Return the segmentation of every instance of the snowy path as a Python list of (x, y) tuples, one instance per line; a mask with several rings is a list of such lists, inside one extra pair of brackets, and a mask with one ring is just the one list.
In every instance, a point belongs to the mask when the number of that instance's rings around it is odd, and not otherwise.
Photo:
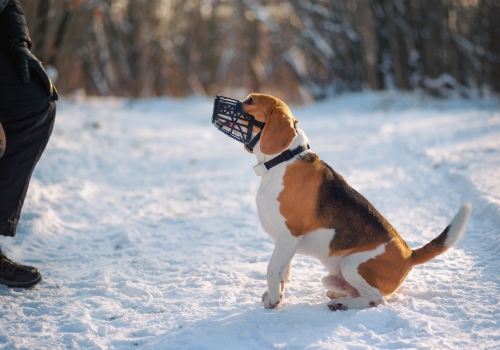
[(14, 260), (39, 267), (45, 280), (32, 290), (0, 288), (0, 348), (117, 348), (190, 349), (419, 348), (488, 349), (500, 347), (500, 176), (500, 114), (497, 103), (490, 101), (427, 101), (414, 95), (365, 93), (292, 109), (318, 154), (379, 209), (413, 248), (421, 245), (438, 236), (464, 201), (471, 201), (474, 209), (463, 240), (453, 249), (426, 264), (413, 269), (401, 289), (388, 300), (388, 306), (371, 309), (330, 312), (320, 279), (326, 272), (317, 261), (297, 255), (293, 260), (292, 277), (282, 309), (265, 310), (259, 298), (265, 289), (265, 273), (274, 245), (260, 227), (254, 201), (259, 179), (253, 174), (254, 157), (246, 153), (241, 145), (218, 132), (210, 123), (211, 99), (125, 101), (109, 99), (59, 104), (57, 123), (49, 146), (34, 174), (16, 238), (0, 237), (1, 248)]

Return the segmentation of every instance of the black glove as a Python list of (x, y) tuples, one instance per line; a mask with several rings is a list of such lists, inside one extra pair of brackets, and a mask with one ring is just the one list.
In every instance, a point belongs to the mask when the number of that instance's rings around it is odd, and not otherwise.
[(9, 39), (10, 47), (17, 59), (17, 64), (23, 83), (28, 84), (30, 80), (30, 70), (40, 80), (47, 94), (55, 100), (58, 99), (57, 91), (41, 62), (30, 52), (31, 42), (26, 21), (22, 9), (18, 0), (10, 0), (1, 14), (1, 20), (4, 21), (7, 32), (7, 36)]

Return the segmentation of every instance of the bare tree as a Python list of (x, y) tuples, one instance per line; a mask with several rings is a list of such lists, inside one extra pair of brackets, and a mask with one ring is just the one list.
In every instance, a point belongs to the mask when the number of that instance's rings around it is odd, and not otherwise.
[(342, 92), (366, 89), (384, 89), (419, 90), (442, 96), (458, 93), (464, 96), (500, 91), (500, 30), (497, 22), (500, 17), (500, 3), (495, 0), (466, 0), (456, 1), (434, 0), (236, 0), (22, 0), (31, 31), (35, 53), (46, 64), (57, 68), (59, 78), (56, 85), (63, 94), (83, 88), (88, 94), (141, 97), (162, 96), (213, 95), (217, 93), (240, 97), (253, 90), (272, 94), (296, 103), (316, 100)]

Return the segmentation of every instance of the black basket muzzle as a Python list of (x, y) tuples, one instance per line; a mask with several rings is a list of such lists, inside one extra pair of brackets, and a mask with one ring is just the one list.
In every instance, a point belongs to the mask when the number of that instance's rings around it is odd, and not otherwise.
[[(244, 144), (249, 150), (253, 152), (253, 148), (260, 138), (261, 133), (265, 123), (257, 121), (254, 116), (244, 111), (242, 107), (242, 101), (218, 95), (217, 95), (214, 101), (214, 106), (212, 118), (212, 122), (217, 129), (232, 138)], [(260, 132), (252, 139), (252, 131), (254, 126), (260, 128)]]

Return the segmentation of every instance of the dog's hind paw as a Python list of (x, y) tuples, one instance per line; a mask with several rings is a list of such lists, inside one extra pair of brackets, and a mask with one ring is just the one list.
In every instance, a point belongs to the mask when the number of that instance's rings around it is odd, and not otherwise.
[(336, 300), (333, 300), (328, 303), (328, 307), (333, 311), (341, 310), (343, 311), (348, 310), (348, 307), (344, 305)]
[(333, 299), (328, 302), (328, 307), (334, 311), (338, 310), (359, 309), (367, 308), (376, 307), (381, 304), (385, 306), (385, 300), (381, 297), (376, 298), (376, 297), (371, 298), (361, 297), (356, 298), (347, 298)]

